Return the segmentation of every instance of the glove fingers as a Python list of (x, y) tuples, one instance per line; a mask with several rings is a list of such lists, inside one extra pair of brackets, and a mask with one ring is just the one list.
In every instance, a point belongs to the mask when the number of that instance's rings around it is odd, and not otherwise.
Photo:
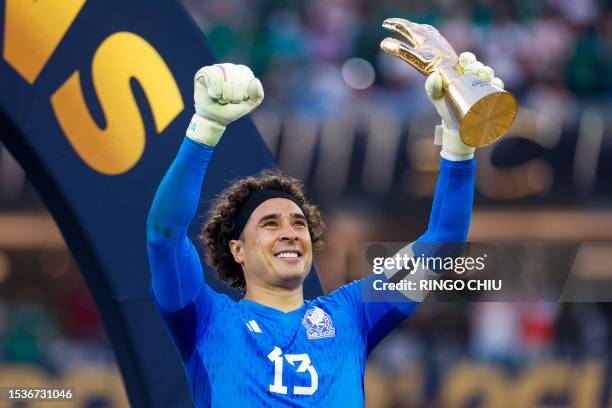
[(240, 76), (240, 81), (236, 83), (238, 85), (235, 91), (235, 96), (236, 103), (240, 103), (248, 100), (249, 96), (249, 87), (254, 78), (254, 74), (250, 68), (244, 65), (237, 65), (236, 70)]
[(251, 83), (255, 78), (254, 74), (250, 68), (244, 65), (238, 65), (237, 67), (241, 72), (241, 77), (244, 80), (240, 82), (240, 88), (239, 92), (236, 97), (240, 99), (240, 102), (249, 100), (249, 87)]
[(490, 83), (493, 80), (494, 76), (494, 71), (491, 67), (487, 66), (484, 66), (477, 74), (478, 77)]
[(224, 105), (231, 101), (233, 85), (232, 74), (234, 64), (225, 63), (223, 64), (216, 64), (211, 67), (211, 75), (214, 79), (214, 92), (217, 97), (219, 104)]
[(247, 98), (247, 103), (252, 106), (256, 106), (260, 104), (264, 97), (264, 92), (263, 87), (259, 79), (253, 77), (250, 81), (248, 85), (247, 94), (248, 100)]
[(222, 97), (224, 100), (233, 104), (238, 104), (247, 99), (247, 89), (249, 82), (254, 76), (250, 68), (243, 65), (227, 64), (220, 64), (227, 74), (228, 80), (223, 85), (223, 93)]
[(500, 88), (500, 89), (504, 89), (505, 84), (504, 83), (500, 78), (496, 77), (492, 79), (491, 84)]
[(438, 71), (434, 71), (433, 73), (428, 76), (425, 83), (425, 87), (427, 94), (432, 101), (443, 97), (444, 93), (443, 86), (443, 82), (441, 77)]
[(242, 100), (242, 96), (245, 92), (241, 89), (245, 87), (240, 85), (242, 84), (237, 83), (237, 80), (233, 80), (228, 83), (224, 84), (223, 98), (230, 103), (235, 104), (239, 104)]
[(224, 80), (222, 72), (213, 66), (208, 66), (199, 70), (196, 74), (195, 82), (197, 87), (201, 87), (203, 89), (196, 89), (196, 92), (202, 92), (206, 94), (211, 98), (219, 101), (219, 103), (225, 103), (222, 99), (223, 91), (223, 82)]
[(464, 70), (469, 66), (475, 62), (477, 61), (477, 60), (474, 54), (470, 52), (464, 52), (459, 55), (459, 63)]
[(470, 74), (475, 75), (477, 76), (479, 71), (483, 70), (484, 68), (484, 63), (483, 65), (480, 61), (476, 61), (464, 67), (464, 72)]
[(475, 58), (474, 54), (469, 52), (465, 52), (460, 55), (459, 59), (459, 63), (465, 73), (474, 75), (490, 83), (491, 83), (495, 77), (495, 73), (492, 68), (483, 64)]

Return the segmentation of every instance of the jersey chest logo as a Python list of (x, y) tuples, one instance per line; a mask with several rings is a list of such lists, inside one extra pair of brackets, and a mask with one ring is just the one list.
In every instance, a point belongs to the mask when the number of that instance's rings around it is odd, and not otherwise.
[(314, 307), (307, 310), (301, 322), (305, 328), (309, 339), (318, 339), (335, 336), (335, 329), (333, 325), (331, 317), (322, 309), (318, 307)]

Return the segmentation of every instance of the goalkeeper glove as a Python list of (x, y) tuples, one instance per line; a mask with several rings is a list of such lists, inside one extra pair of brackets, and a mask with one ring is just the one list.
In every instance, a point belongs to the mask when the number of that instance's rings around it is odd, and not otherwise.
[[(442, 119), (442, 123), (436, 127), (435, 136), (435, 143), (442, 146), (441, 156), (446, 159), (454, 161), (467, 160), (472, 158), (474, 153), (474, 148), (464, 144), (459, 135), (459, 128), (444, 99), (443, 79), (437, 70), (427, 77), (425, 85), (426, 93), (438, 112)], [(502, 89), (504, 85), (500, 78), (495, 77), (493, 69), (476, 60), (476, 57), (471, 52), (465, 52), (459, 55), (459, 62), (460, 68), (464, 73), (468, 73), (476, 76)]]
[(187, 136), (195, 141), (214, 147), (219, 141), (227, 125), (254, 110), (263, 101), (264, 93), (261, 83), (247, 66), (225, 63), (204, 67), (196, 72), (194, 80), (194, 89), (195, 111), (187, 131)]

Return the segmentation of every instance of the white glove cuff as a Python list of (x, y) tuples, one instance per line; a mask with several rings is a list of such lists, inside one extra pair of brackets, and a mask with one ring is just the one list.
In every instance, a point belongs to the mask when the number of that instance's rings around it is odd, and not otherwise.
[(435, 138), (436, 144), (440, 144), (439, 141), (441, 140), (442, 147), (441, 156), (447, 160), (458, 161), (468, 160), (473, 158), (475, 148), (466, 145), (462, 141), (458, 132), (443, 125), (436, 126)]
[(203, 117), (197, 114), (194, 114), (186, 132), (187, 137), (197, 142), (205, 144), (213, 147), (217, 145), (226, 127)]

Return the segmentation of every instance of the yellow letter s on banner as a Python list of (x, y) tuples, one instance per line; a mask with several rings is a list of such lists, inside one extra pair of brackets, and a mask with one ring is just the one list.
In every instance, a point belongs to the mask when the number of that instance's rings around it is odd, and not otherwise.
[(51, 97), (51, 103), (61, 128), (74, 149), (82, 160), (95, 170), (105, 175), (117, 175), (126, 172), (136, 164), (142, 155), (146, 140), (144, 126), (138, 107), (130, 87), (130, 79), (135, 78), (143, 88), (152, 112), (157, 132), (161, 133), (182, 110), (184, 106), (179, 89), (171, 72), (157, 51), (143, 38), (128, 32), (119, 32), (108, 37), (97, 49), (92, 62), (92, 75), (94, 87), (104, 113), (106, 121), (106, 129), (100, 129), (89, 112), (82, 91), (79, 71), (75, 71)]

